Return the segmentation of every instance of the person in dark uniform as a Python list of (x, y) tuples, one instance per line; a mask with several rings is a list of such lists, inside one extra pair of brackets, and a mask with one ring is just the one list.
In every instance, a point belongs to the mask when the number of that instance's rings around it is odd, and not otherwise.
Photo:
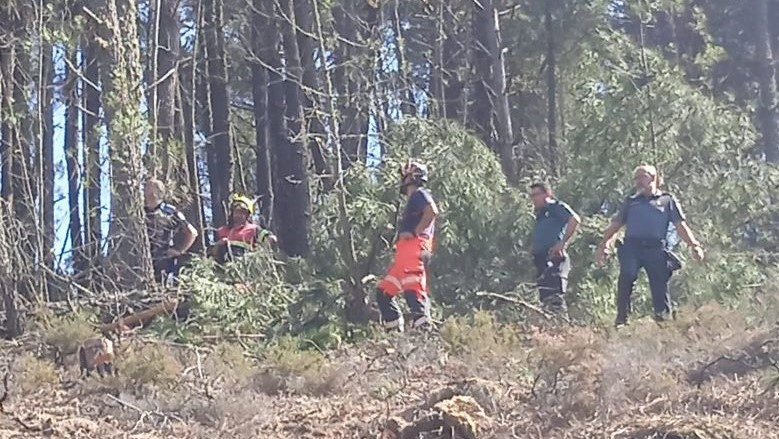
[(177, 276), (179, 259), (193, 244), (198, 235), (197, 229), (187, 221), (183, 214), (172, 205), (164, 202), (162, 197), (165, 189), (164, 185), (160, 180), (150, 179), (145, 182), (144, 193), (145, 215), (155, 278), (159, 282), (165, 283), (168, 275)]
[(567, 286), (567, 281), (571, 266), (569, 256), (566, 250), (567, 245), (580, 225), (580, 217), (565, 203), (554, 198), (551, 187), (545, 183), (540, 182), (530, 185), (530, 197), (535, 210), (535, 223), (532, 238), (532, 254), (537, 273), (537, 283), (541, 304), (552, 311), (566, 313), (565, 295)]
[(624, 225), (625, 229), (624, 241), (618, 247), (618, 257), (620, 265), (617, 299), (617, 327), (626, 324), (630, 313), (630, 298), (640, 269), (644, 267), (649, 280), (655, 319), (659, 321), (665, 320), (671, 314), (671, 305), (668, 290), (668, 285), (675, 262), (666, 250), (666, 239), (670, 224), (674, 225), (679, 237), (686, 242), (693, 251), (694, 258), (699, 261), (704, 259), (704, 251), (686, 222), (684, 214), (675, 197), (671, 194), (660, 190), (658, 172), (654, 166), (643, 165), (636, 168), (634, 172), (634, 181), (637, 192), (625, 200), (620, 210), (604, 233), (604, 237), (597, 250), (596, 259), (597, 266), (602, 266), (615, 235)]

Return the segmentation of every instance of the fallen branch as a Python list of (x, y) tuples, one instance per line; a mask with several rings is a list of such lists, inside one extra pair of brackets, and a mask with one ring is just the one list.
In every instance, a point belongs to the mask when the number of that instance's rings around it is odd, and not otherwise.
[(169, 314), (175, 311), (179, 303), (179, 299), (166, 299), (161, 303), (150, 308), (118, 319), (112, 323), (108, 324), (102, 325), (100, 330), (105, 333), (116, 332), (118, 329), (129, 328), (148, 321), (153, 318), (165, 314)]
[[(476, 295), (478, 297), (488, 297), (502, 300), (519, 305), (526, 309), (527, 309), (536, 313), (542, 317), (547, 320), (552, 320), (557, 317), (536, 306), (529, 303), (523, 300), (508, 296), (503, 294), (487, 292), (477, 292)], [(567, 318), (563, 316), (558, 317), (568, 322)]]

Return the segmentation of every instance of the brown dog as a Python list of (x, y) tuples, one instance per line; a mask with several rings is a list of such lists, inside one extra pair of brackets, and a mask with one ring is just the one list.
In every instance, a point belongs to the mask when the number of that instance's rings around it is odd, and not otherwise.
[(89, 376), (92, 371), (96, 369), (101, 377), (106, 373), (110, 375), (114, 373), (113, 362), (115, 357), (114, 346), (114, 342), (110, 339), (106, 337), (100, 337), (87, 340), (79, 347), (79, 357), (81, 372), (81, 376)]

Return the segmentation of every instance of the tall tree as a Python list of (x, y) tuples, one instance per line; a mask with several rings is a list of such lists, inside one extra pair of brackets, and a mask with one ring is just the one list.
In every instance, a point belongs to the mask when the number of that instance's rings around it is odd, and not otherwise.
[(513, 152), (514, 138), (508, 103), (504, 54), (501, 44), (499, 19), (494, 0), (487, 0), (480, 2), (474, 2), (473, 9), (474, 43), (474, 62), (477, 74), (474, 90), (474, 108), (471, 112), (471, 123), (482, 139), (498, 153), (503, 170), (509, 181), (515, 181), (517, 176), (516, 165)]
[[(97, 288), (101, 285), (102, 275), (102, 209), (101, 193), (102, 189), (102, 166), (100, 153), (101, 137), (100, 114), (101, 110), (100, 71), (99, 61), (101, 49), (98, 43), (92, 39), (84, 37), (81, 44), (84, 49), (84, 74), (82, 88), (83, 111), (82, 116), (82, 140), (84, 160), (84, 176), (83, 181), (85, 185), (83, 192), (84, 206), (84, 218), (83, 222), (90, 279), (93, 288)], [(89, 29), (96, 29), (91, 25)], [(107, 69), (107, 66), (101, 68)]]
[(108, 262), (111, 277), (119, 286), (127, 288), (144, 287), (152, 278), (152, 267), (143, 209), (143, 198), (141, 190), (142, 161), (140, 141), (144, 138), (146, 122), (140, 112), (142, 74), (137, 25), (138, 12), (135, 0), (108, 0), (101, 22), (103, 36), (109, 43), (110, 64), (102, 76), (103, 94), (103, 103), (109, 134), (111, 165), (112, 211), (110, 227), (111, 249)]
[(779, 163), (779, 100), (777, 93), (776, 73), (770, 39), (768, 23), (768, 0), (752, 0), (756, 19), (755, 34), (757, 77), (760, 91), (759, 95), (758, 116), (760, 122), (759, 126), (762, 137), (763, 147), (766, 159), (769, 163)]
[[(65, 98), (65, 113), (64, 154), (66, 161), (68, 188), (69, 224), (69, 234), (72, 251), (74, 269), (77, 274), (81, 274), (85, 268), (85, 262), (84, 245), (82, 237), (82, 226), (79, 203), (81, 174), (79, 166), (79, 97), (78, 93), (79, 85), (79, 72), (68, 69), (66, 73), (63, 91)], [(69, 54), (64, 55), (70, 57), (70, 65), (74, 67), (79, 66), (77, 52), (78, 51), (71, 49)]]
[(40, 170), (42, 174), (40, 178), (42, 188), (41, 209), (43, 219), (42, 224), (42, 249), (45, 265), (53, 269), (54, 255), (55, 227), (54, 220), (54, 181), (55, 177), (54, 160), (54, 143), (53, 139), (54, 121), (54, 107), (53, 102), (54, 74), (53, 45), (42, 41), (42, 55), (39, 61), (41, 64), (39, 68), (40, 73), (38, 94), (39, 100), (39, 134), (40, 138), (39, 151), (42, 161)]
[[(151, 38), (152, 46), (152, 77), (150, 78), (153, 109), (150, 113), (152, 129), (152, 144), (156, 146), (157, 153), (155, 159), (160, 159), (161, 170), (160, 175), (167, 179), (172, 175), (172, 163), (181, 157), (175, 144), (178, 140), (176, 129), (177, 92), (179, 79), (178, 66), (181, 51), (180, 24), (178, 12), (179, 0), (153, 0), (156, 4)], [(176, 173), (183, 177), (183, 173)], [(180, 178), (181, 182), (185, 180)]]
[(272, 51), (277, 49), (273, 46), (266, 43), (263, 38), (263, 31), (271, 25), (267, 15), (268, 11), (263, 0), (254, 0), (252, 15), (252, 52), (250, 56), (252, 76), (253, 109), (255, 128), (255, 148), (256, 160), (255, 173), (257, 194), (260, 198), (259, 203), (261, 215), (269, 222), (272, 218), (273, 194), (270, 152), (268, 113), (268, 84), (271, 74), (266, 66), (273, 56)]
[(281, 248), (290, 256), (303, 256), (308, 254), (309, 246), (308, 238), (309, 196), (306, 153), (304, 141), (306, 135), (303, 124), (303, 95), (301, 87), (303, 72), (300, 59), (294, 9), (291, 0), (280, 0), (279, 8), (285, 18), (280, 22), (284, 52), (287, 77), (284, 84), (285, 98), (285, 115), (287, 131), (287, 141), (276, 149), (277, 160), (275, 177), (276, 181), (275, 196), (276, 205), (275, 212), (279, 219), (278, 228)]
[(206, 74), (208, 87), (208, 104), (209, 122), (207, 151), (208, 155), (208, 166), (211, 195), (211, 203), (213, 220), (216, 225), (226, 224), (226, 204), (233, 186), (233, 155), (230, 131), (230, 103), (227, 85), (227, 76), (223, 14), (223, 2), (216, 0), (204, 0), (203, 5)]
[(553, 21), (553, 12), (554, 0), (548, 0), (544, 2), (545, 6), (545, 26), (547, 41), (546, 63), (547, 77), (547, 122), (548, 142), (550, 165), (552, 175), (556, 175), (559, 171), (558, 166), (558, 161), (559, 153), (557, 141), (557, 82), (556, 75), (557, 65), (556, 61), (554, 32)]
[(294, 10), (297, 34), (297, 42), (299, 50), (302, 72), (302, 101), (304, 116), (306, 139), (313, 160), (314, 168), (317, 174), (322, 181), (325, 190), (329, 190), (332, 186), (332, 180), (331, 171), (325, 157), (324, 152), (327, 142), (327, 137), (321, 115), (317, 111), (321, 106), (318, 102), (318, 96), (321, 90), (320, 83), (315, 63), (314, 41), (312, 37), (313, 33), (313, 26), (311, 6), (311, 0), (299, 0), (294, 2)]

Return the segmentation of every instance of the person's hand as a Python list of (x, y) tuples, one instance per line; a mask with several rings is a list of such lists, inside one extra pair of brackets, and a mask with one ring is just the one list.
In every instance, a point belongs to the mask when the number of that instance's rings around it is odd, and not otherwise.
[(549, 250), (548, 255), (550, 258), (555, 258), (559, 259), (564, 257), (565, 247), (565, 243), (561, 242), (559, 242), (556, 244)]
[(182, 251), (175, 248), (170, 248), (165, 252), (165, 256), (168, 258), (176, 258), (182, 256), (183, 252)]
[(705, 257), (705, 253), (702, 247), (698, 244), (697, 244), (692, 247), (693, 252), (693, 256), (696, 261), (703, 261)]
[(411, 239), (415, 236), (411, 233), (409, 232), (401, 232), (398, 238), (400, 240), (406, 240)]
[(608, 250), (605, 245), (601, 245), (597, 247), (595, 261), (597, 267), (602, 267), (605, 263), (606, 256), (608, 255)]

